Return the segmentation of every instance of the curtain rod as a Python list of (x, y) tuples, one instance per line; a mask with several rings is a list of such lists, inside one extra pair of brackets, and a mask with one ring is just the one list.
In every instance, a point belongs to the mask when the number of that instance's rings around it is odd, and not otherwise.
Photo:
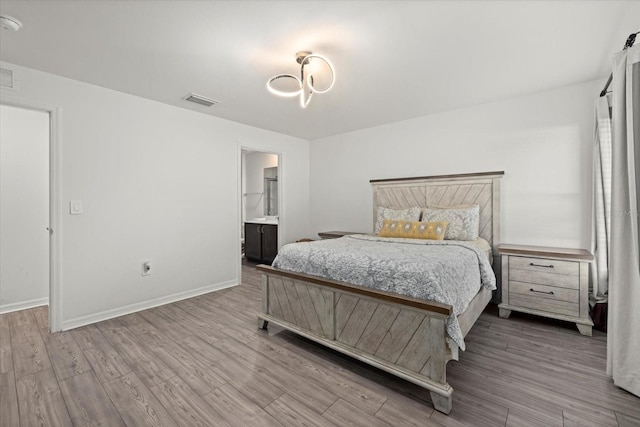
[[(636, 32), (638, 33), (633, 33), (629, 35), (627, 39), (623, 48), (623, 50), (625, 50), (633, 46), (636, 38), (636, 35), (640, 34), (640, 32)], [(607, 91), (608, 88), (611, 83), (612, 79), (612, 73), (611, 73), (604, 87), (599, 96), (602, 97), (606, 95)]]

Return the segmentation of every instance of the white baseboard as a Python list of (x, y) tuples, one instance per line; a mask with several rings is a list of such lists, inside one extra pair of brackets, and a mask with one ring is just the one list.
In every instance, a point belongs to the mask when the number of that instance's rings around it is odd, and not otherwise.
[(0, 305), (0, 314), (3, 314), (21, 310), (33, 308), (49, 304), (49, 297), (42, 298), (26, 301), (15, 303)]
[(239, 285), (238, 281), (228, 281), (191, 290), (133, 304), (122, 307), (72, 319), (62, 321), (61, 330), (64, 331), (125, 315), (155, 307), (179, 301), (185, 299)]

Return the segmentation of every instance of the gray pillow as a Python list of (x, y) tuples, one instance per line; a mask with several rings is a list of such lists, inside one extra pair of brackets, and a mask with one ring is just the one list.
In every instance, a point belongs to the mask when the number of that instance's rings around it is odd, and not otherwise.
[(420, 207), (404, 208), (392, 208), (378, 207), (377, 214), (377, 218), (374, 231), (375, 234), (378, 234), (382, 226), (384, 219), (396, 220), (413, 221), (419, 221), (420, 217)]
[(457, 240), (468, 241), (477, 239), (479, 235), (479, 205), (464, 205), (466, 206), (437, 207), (433, 206), (422, 210), (421, 222), (438, 221), (448, 221), (449, 223), (445, 233), (445, 240)]

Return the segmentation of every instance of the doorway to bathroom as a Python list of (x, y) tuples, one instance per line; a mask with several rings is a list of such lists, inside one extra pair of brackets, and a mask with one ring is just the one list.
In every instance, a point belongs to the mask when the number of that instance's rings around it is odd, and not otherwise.
[(267, 152), (253, 149), (241, 148), (241, 252), (242, 262), (271, 264), (277, 253), (280, 222), (280, 212), (281, 200), (280, 157), (279, 153)]

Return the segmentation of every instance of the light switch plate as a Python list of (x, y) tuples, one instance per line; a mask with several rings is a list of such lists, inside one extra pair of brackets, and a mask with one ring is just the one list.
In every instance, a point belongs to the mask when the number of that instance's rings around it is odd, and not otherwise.
[(73, 215), (82, 215), (83, 213), (83, 205), (82, 201), (78, 200), (71, 200), (69, 203), (70, 210), (70, 214)]

